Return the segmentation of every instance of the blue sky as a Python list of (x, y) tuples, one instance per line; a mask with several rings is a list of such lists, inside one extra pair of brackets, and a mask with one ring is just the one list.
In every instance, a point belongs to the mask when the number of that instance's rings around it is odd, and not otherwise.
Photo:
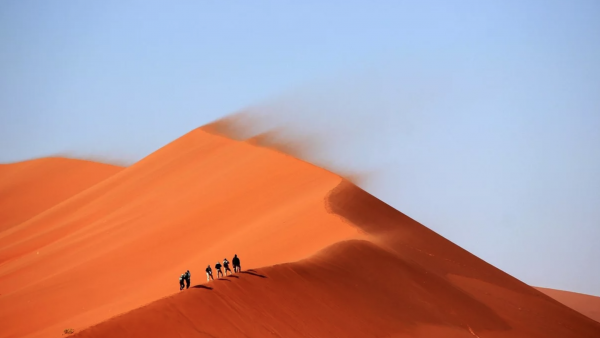
[(491, 263), (530, 284), (600, 295), (600, 163), (600, 4), (596, 1), (508, 1), (488, 2), (466, 1), (304, 1), (293, 4), (279, 1), (226, 2), (80, 1), (3, 1), (0, 5), (0, 163), (58, 154), (132, 163), (197, 126), (248, 107), (266, 113), (275, 124), (284, 125), (291, 135), (312, 135), (325, 142), (307, 158), (337, 170), (351, 168), (375, 173), (362, 184), (368, 191)]

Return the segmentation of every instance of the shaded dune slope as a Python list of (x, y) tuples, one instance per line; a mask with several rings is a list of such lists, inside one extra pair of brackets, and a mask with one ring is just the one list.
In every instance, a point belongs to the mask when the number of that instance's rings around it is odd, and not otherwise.
[(76, 337), (133, 336), (157, 337), (170, 336), (204, 337), (426, 337), (596, 337), (600, 332), (600, 325), (486, 263), (348, 182), (343, 181), (327, 196), (327, 209), (365, 233), (370, 240), (353, 240), (339, 242), (302, 261), (257, 269), (195, 287), (182, 293), (155, 302), (92, 327), (80, 333)]
[(0, 164), (0, 233), (31, 218), (45, 210), (121, 171), (122, 167), (82, 160), (59, 158), (42, 158), (10, 164)]
[(547, 295), (581, 313), (598, 322), (600, 322), (600, 297), (584, 294), (560, 290), (537, 287), (536, 288)]
[(62, 203), (23, 223), (0, 234), (0, 323), (7, 323), (0, 332), (0, 337), (48, 337), (62, 332), (65, 327), (80, 329), (178, 291), (178, 276), (187, 269), (191, 269), (194, 281), (205, 278), (201, 273), (207, 265), (236, 253), (241, 256), (244, 267), (259, 267), (302, 259), (331, 244), (343, 240), (363, 237), (359, 231), (325, 210), (324, 196), (342, 180), (338, 176), (289, 156), (245, 142), (235, 141), (197, 129), (160, 149), (146, 158)]

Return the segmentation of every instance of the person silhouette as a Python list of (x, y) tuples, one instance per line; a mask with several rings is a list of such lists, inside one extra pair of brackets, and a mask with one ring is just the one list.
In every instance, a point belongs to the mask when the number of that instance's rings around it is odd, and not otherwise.
[(229, 266), (229, 262), (225, 257), (223, 261), (223, 265), (225, 272), (225, 276), (227, 276), (227, 272), (230, 272), (228, 273), (233, 274), (230, 269)]
[(184, 286), (185, 274), (183, 274), (179, 277), (180, 291), (184, 289)]
[(210, 266), (211, 265), (208, 265), (205, 271), (206, 271), (207, 275), (207, 282), (211, 280), (209, 279), (211, 279), (215, 280), (214, 279), (212, 275), (212, 270)]
[(186, 288), (187, 290), (190, 286), (191, 280), (191, 274), (189, 270), (188, 269), (184, 275), (186, 284)]
[(241, 265), (240, 260), (237, 256), (237, 254), (235, 254), (233, 260), (232, 258), (232, 263), (234, 268), (234, 272), (237, 273), (241, 271)]
[(223, 277), (223, 273), (221, 269), (222, 266), (220, 262), (218, 260), (215, 266), (215, 268), (217, 272), (217, 278)]

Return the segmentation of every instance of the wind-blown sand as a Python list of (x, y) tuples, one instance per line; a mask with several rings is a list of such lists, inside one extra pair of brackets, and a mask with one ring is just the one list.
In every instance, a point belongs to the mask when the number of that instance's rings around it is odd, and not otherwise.
[(571, 308), (599, 322), (600, 322), (600, 297), (579, 293), (560, 290), (539, 287), (535, 287), (540, 291)]
[[(164, 147), (148, 157), (29, 220), (0, 233), (0, 337), (60, 337), (64, 328), (75, 328), (79, 336), (212, 337), (316, 336), (459, 337), (598, 337), (600, 324), (565, 306), (481, 260), (336, 175), (252, 141), (235, 141), (199, 128)], [(240, 256), (245, 273), (199, 286), (205, 279), (204, 268), (236, 253)], [(177, 279), (187, 269), (191, 269), (194, 288), (179, 293)]]

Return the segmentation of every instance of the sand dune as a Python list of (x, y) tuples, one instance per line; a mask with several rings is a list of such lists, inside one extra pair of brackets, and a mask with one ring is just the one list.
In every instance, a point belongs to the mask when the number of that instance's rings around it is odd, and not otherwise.
[(346, 181), (341, 183), (327, 197), (328, 210), (342, 217), (370, 235), (370, 240), (353, 240), (336, 243), (303, 261), (252, 270), (230, 277), (201, 285), (102, 323), (80, 333), (76, 337), (133, 336), (157, 337), (170, 336), (203, 337), (262, 337), (269, 336), (292, 337), (510, 337), (596, 337), (600, 332), (600, 325), (482, 261)]
[(244, 142), (233, 141), (198, 129), (173, 142), (148, 157), (67, 201), (14, 228), (0, 234), (0, 323), (11, 323), (0, 332), (0, 337), (48, 337), (67, 327), (82, 328), (178, 291), (177, 278), (186, 268), (191, 270), (195, 281), (203, 277), (199, 272), (217, 260), (238, 253), (247, 267), (258, 267), (302, 259), (339, 240), (363, 237), (358, 231), (325, 209), (324, 196), (342, 180), (338, 176), (288, 156)]
[(60, 158), (43, 158), (11, 164), (0, 164), (0, 232), (27, 220), (45, 210), (90, 187), (123, 169), (117, 166), (80, 160)]
[[(565, 306), (481, 260), (334, 174), (274, 150), (258, 146), (256, 141), (235, 141), (202, 127), (165, 146), (148, 157), (34, 217), (0, 234), (0, 337), (60, 337), (64, 328), (74, 328), (82, 336), (132, 336), (261, 337), (274, 335), (304, 337), (358, 336), (417, 337), (598, 337), (600, 324)], [(241, 257), (243, 268), (254, 270), (203, 285), (205, 266), (236, 253)], [(192, 271), (192, 283), (200, 286), (179, 293), (177, 278), (186, 268)]]
[(536, 287), (540, 291), (569, 307), (599, 322), (600, 322), (600, 297), (584, 294), (560, 290), (546, 288)]

